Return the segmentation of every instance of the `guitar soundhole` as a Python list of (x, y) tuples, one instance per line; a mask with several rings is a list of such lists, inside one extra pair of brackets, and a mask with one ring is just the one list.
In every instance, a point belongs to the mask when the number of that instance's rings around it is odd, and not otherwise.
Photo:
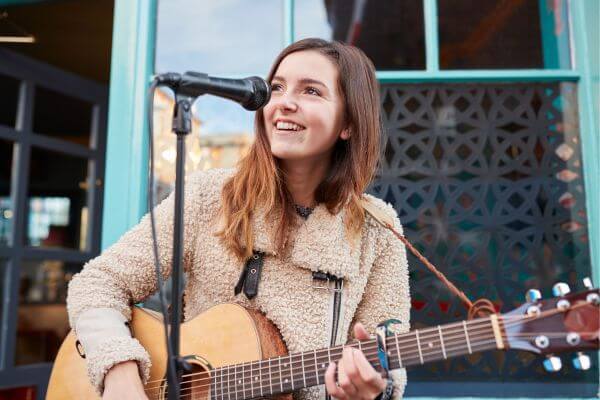
[[(205, 366), (199, 362), (194, 360), (188, 360), (188, 361), (192, 367), (191, 371), (183, 373), (180, 397), (181, 399), (198, 400), (209, 400), (211, 387), (210, 374)], [(160, 397), (160, 399), (168, 399), (168, 388), (166, 382), (166, 376), (165, 378), (163, 392)]]

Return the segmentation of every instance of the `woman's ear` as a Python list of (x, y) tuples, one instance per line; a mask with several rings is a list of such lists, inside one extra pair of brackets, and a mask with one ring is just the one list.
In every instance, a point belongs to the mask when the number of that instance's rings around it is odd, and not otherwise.
[(343, 140), (347, 140), (349, 139), (351, 135), (350, 134), (350, 129), (348, 128), (346, 128), (342, 130), (339, 137)]

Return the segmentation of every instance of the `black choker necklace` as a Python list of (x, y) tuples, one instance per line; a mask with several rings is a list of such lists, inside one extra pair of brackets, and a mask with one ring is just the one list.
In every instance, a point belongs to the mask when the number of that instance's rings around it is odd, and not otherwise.
[(314, 207), (307, 207), (295, 204), (294, 205), (295, 209), (298, 215), (305, 219), (307, 219), (314, 209)]

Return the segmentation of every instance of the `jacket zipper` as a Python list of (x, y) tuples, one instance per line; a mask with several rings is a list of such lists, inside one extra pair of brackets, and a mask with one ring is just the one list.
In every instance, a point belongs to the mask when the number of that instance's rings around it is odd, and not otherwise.
[(342, 279), (340, 278), (335, 280), (334, 301), (333, 307), (332, 324), (332, 330), (331, 335), (330, 346), (334, 346), (336, 341), (339, 322), (339, 318), (341, 302), (342, 292)]
[[(343, 287), (343, 278), (336, 278), (335, 281), (335, 285), (333, 301), (332, 326), (330, 345), (331, 347), (335, 346), (337, 336), (339, 321), (340, 310), (341, 306), (341, 302)], [(325, 398), (327, 400), (331, 400), (331, 397), (328, 393)]]

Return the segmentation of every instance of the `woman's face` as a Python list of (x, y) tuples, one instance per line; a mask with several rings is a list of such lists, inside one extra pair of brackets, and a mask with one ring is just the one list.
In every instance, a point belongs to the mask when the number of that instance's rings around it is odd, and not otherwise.
[(339, 138), (346, 140), (349, 136), (343, 120), (344, 102), (338, 87), (338, 71), (335, 65), (325, 56), (315, 51), (307, 50), (293, 53), (285, 57), (278, 67), (271, 82), (272, 90), (271, 99), (264, 109), (265, 128), (272, 152), (275, 157), (287, 161), (310, 161), (317, 162), (329, 160), (334, 145)]

